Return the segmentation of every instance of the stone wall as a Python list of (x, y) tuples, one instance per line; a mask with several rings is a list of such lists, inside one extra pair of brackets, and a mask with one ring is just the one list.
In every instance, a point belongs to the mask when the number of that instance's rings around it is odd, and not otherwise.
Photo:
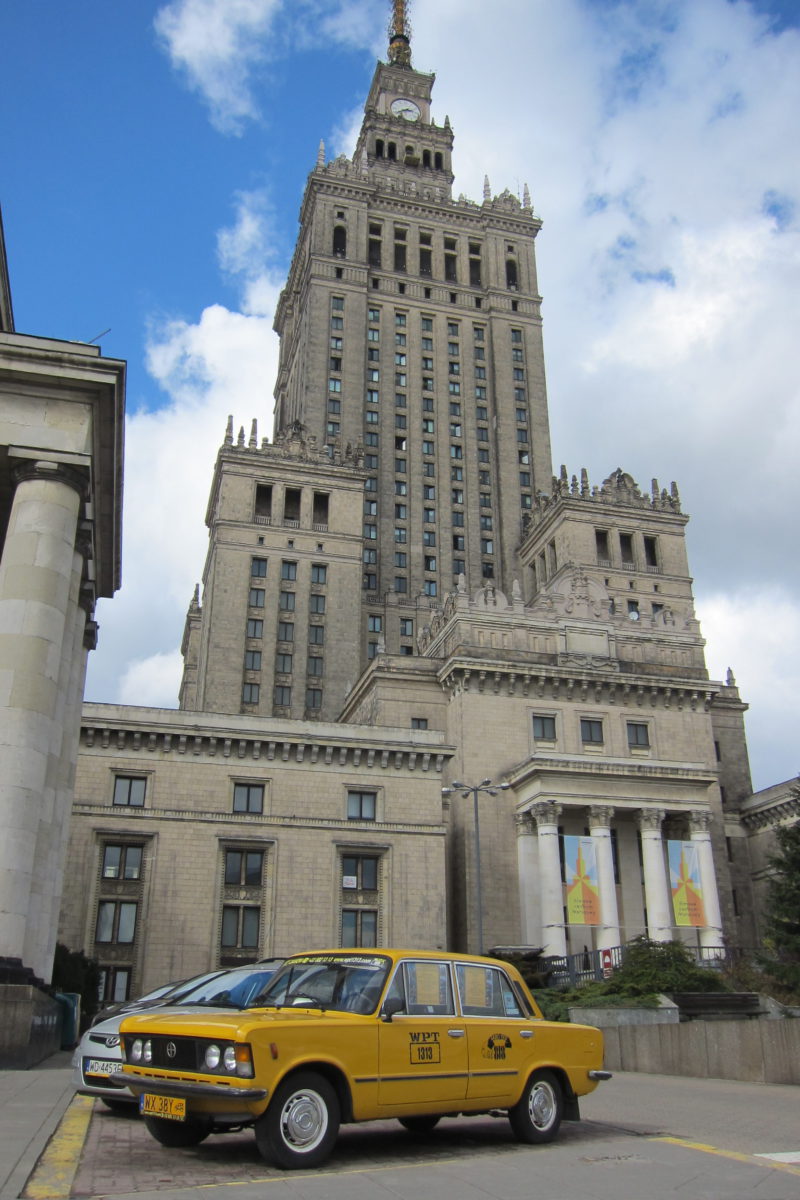
[(754, 1020), (735, 1020), (691, 1021), (678, 1024), (632, 1025), (603, 1029), (605, 1040), (605, 1066), (612, 1071), (625, 1071), (779, 1084), (800, 1084), (800, 1019), (758, 1019)]
[(60, 1006), (53, 998), (32, 985), (24, 984), (0, 984), (0, 1069), (23, 1069), (33, 1067), (60, 1049), (61, 1041), (62, 1019)]

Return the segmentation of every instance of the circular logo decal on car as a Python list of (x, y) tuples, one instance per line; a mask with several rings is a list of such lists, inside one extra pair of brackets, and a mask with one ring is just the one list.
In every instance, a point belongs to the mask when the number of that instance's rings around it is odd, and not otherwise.
[(169, 1058), (172, 1059), (176, 1056), (177, 1048), (174, 1042), (171, 1041), (166, 1044), (166, 1053)]

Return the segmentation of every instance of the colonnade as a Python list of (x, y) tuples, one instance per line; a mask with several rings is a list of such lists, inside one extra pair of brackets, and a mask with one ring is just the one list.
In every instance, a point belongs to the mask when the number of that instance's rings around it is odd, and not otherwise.
[[(559, 822), (566, 806), (553, 802), (539, 802), (517, 817), (517, 843), (523, 940), (530, 944), (542, 944), (545, 955), (567, 955), (567, 927), (565, 922)], [(675, 933), (663, 827), (668, 812), (656, 806), (643, 806), (635, 810), (625, 809), (637, 822), (642, 854), (643, 900), (648, 936), (655, 941), (670, 941)], [(587, 820), (594, 847), (600, 903), (600, 922), (596, 929), (596, 949), (616, 947), (627, 940), (622, 931), (618, 907), (611, 830), (615, 808), (603, 803), (580, 808)], [(710, 813), (705, 810), (690, 810), (684, 814), (688, 819), (690, 840), (696, 845), (706, 922), (698, 931), (701, 946), (714, 947), (722, 945), (723, 937), (710, 831)]]
[(19, 461), (11, 472), (14, 494), (0, 562), (0, 704), (4, 712), (0, 735), (0, 921), (0, 954), (19, 960), (47, 983), (51, 975), (63, 875), (64, 846), (69, 820), (87, 656), (97, 630), (91, 618), (95, 593), (91, 580), (91, 529), (81, 518), (89, 486), (88, 470), (44, 458)]

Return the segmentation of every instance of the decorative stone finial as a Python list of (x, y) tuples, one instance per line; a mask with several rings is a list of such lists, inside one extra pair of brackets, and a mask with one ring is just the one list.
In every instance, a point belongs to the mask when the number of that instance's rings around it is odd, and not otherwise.
[(532, 207), (531, 197), (529, 187), (526, 182), (523, 187), (523, 207), (528, 208)]
[(229, 415), (226, 427), (226, 431), (224, 441), (225, 445), (233, 445), (233, 416)]
[(244, 447), (245, 443), (245, 437), (244, 428), (245, 427), (241, 426), (238, 434), (237, 441), (237, 447)]
[(325, 166), (325, 145), (324, 140), (320, 139), (317, 155), (316, 165), (319, 169)]
[(489, 179), (488, 174), (484, 176), (483, 195), (484, 202), (488, 202), (491, 201), (491, 187)]
[(257, 419), (253, 418), (251, 425), (251, 431), (248, 444), (250, 448), (257, 448), (258, 443), (257, 426)]

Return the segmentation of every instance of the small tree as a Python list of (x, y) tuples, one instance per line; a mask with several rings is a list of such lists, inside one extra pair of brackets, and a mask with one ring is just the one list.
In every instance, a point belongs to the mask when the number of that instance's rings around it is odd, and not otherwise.
[(52, 981), (53, 988), (59, 991), (81, 994), (81, 1030), (87, 1028), (98, 1009), (99, 998), (100, 969), (97, 962), (80, 951), (74, 951), (57, 942), (55, 954)]
[[(763, 960), (765, 971), (793, 994), (800, 996), (800, 820), (793, 825), (776, 828), (775, 832), (777, 847), (776, 851), (768, 860), (771, 873), (769, 883), (765, 925), (767, 952)], [(791, 790), (792, 796), (800, 800), (800, 780)]]

